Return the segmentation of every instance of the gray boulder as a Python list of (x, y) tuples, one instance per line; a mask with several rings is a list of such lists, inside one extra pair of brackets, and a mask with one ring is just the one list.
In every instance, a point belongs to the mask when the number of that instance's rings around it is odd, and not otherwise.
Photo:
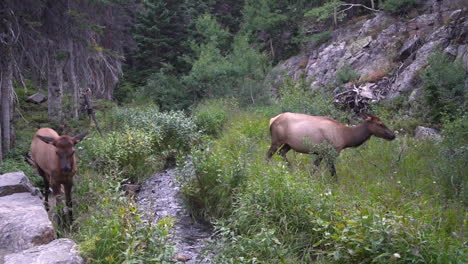
[(28, 192), (34, 194), (38, 194), (40, 193), (37, 188), (33, 187), (30, 182), (27, 176), (22, 172), (13, 172), (0, 175), (0, 197), (1, 197), (16, 193)]
[(40, 93), (35, 93), (37, 94), (32, 95), (26, 99), (27, 102), (36, 103), (34, 104), (39, 104), (45, 102), (47, 100), (45, 96), (44, 95)]
[(418, 126), (415, 130), (415, 138), (418, 139), (423, 140), (428, 139), (437, 140), (441, 140), (442, 138), (438, 131), (436, 129), (432, 128), (425, 127), (421, 126)]
[(34, 247), (17, 253), (7, 255), (4, 259), (6, 264), (22, 264), (26, 263), (31, 264), (80, 264), (84, 263), (76, 248), (76, 243), (69, 239), (62, 238), (64, 239), (58, 239), (53, 241), (48, 244)]
[(0, 251), (9, 252), (15, 252), (48, 243), (56, 238), (56, 234), (52, 224), (43, 205), (43, 201), (38, 196), (34, 196), (29, 193), (16, 193), (6, 196), (0, 197)]

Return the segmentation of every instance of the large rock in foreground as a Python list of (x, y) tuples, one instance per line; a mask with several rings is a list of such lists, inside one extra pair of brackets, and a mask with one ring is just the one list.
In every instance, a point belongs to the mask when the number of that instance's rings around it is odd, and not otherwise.
[(13, 172), (11, 173), (7, 173), (0, 176), (0, 197), (1, 197), (16, 193), (21, 193), (26, 192), (36, 194), (40, 193), (38, 189), (33, 187), (30, 182), (27, 176), (22, 172)]
[(84, 263), (83, 259), (80, 256), (76, 247), (76, 243), (69, 239), (58, 239), (53, 241), (48, 244), (35, 247), (16, 253), (5, 256), (5, 264), (22, 264), (26, 263), (31, 264), (80, 264)]
[(46, 244), (55, 239), (56, 234), (52, 224), (43, 205), (43, 201), (38, 196), (34, 196), (30, 193), (16, 193), (6, 196), (0, 197), (0, 245), (1, 251), (16, 252), (36, 246)]

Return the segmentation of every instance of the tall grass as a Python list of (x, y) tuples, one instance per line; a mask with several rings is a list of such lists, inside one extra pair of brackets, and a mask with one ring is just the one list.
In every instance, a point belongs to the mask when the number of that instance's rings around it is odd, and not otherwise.
[(74, 191), (75, 201), (75, 208), (77, 218), (74, 223), (74, 230), (69, 234), (67, 230), (62, 235), (71, 237), (78, 242), (80, 252), (86, 259), (88, 263), (174, 263), (172, 259), (175, 250), (169, 241), (169, 231), (172, 227), (172, 221), (168, 219), (161, 219), (156, 225), (146, 221), (138, 211), (135, 203), (130, 199), (126, 198), (124, 193), (121, 189), (120, 183), (121, 179), (113, 172), (101, 174), (85, 169), (77, 177)]
[[(389, 142), (374, 138), (358, 149), (346, 149), (337, 159), (338, 182), (332, 179), (325, 165), (317, 169), (312, 165), (313, 156), (293, 153), (287, 155), (294, 167), (288, 168), (278, 156), (268, 163), (264, 159), (269, 146), (268, 117), (260, 113), (271, 112), (262, 110), (257, 112), (240, 112), (230, 119), (219, 138), (208, 142), (192, 153), (191, 165), (197, 175), (191, 178), (181, 173), (185, 185), (184, 190), (192, 203), (194, 210), (215, 222), (221, 238), (217, 263), (309, 263), (314, 261), (329, 263), (460, 263), (468, 261), (468, 251), (466, 247), (466, 223), (468, 214), (462, 196), (447, 196), (447, 188), (453, 187), (442, 182), (451, 175), (465, 175), (466, 161), (461, 158), (448, 160), (440, 157), (448, 144), (428, 141), (419, 141), (401, 134), (395, 141)], [(466, 176), (458, 180), (466, 185)], [(439, 171), (445, 171), (446, 176), (440, 175)]]

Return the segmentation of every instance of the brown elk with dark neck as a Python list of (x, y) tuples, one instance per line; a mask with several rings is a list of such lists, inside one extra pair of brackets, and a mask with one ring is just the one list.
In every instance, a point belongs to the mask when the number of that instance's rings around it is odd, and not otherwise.
[[(267, 153), (268, 161), (276, 152), (279, 148), (279, 153), (285, 161), (289, 163), (286, 157), (287, 152), (292, 149), (301, 153), (310, 153), (318, 155), (314, 165), (318, 166), (325, 155), (317, 149), (317, 144), (328, 143), (333, 147), (338, 154), (345, 148), (354, 147), (358, 147), (368, 140), (373, 135), (388, 140), (395, 140), (395, 134), (377, 117), (373, 115), (366, 116), (364, 121), (359, 126), (349, 127), (344, 125), (333, 119), (326, 117), (305, 115), (307, 114), (291, 113), (287, 112), (279, 115), (270, 120), (271, 146)], [(336, 170), (333, 162), (330, 162), (330, 171), (333, 176), (336, 176)]]
[(68, 211), (68, 222), (71, 223), (73, 219), (72, 208), (72, 201), (71, 194), (73, 183), (73, 177), (76, 172), (77, 166), (74, 146), (84, 138), (87, 133), (85, 133), (72, 137), (64, 135), (60, 137), (57, 132), (49, 128), (41, 128), (36, 133), (31, 144), (31, 156), (38, 173), (43, 177), (45, 188), (44, 192), (46, 208), (49, 209), (48, 198), (50, 191), (49, 187), (52, 187), (52, 190), (58, 204), (62, 202), (60, 198), (61, 190), (62, 184), (65, 192), (66, 204)]

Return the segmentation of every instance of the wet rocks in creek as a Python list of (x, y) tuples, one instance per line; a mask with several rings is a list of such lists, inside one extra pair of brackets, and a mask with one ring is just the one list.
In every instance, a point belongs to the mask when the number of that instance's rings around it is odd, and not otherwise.
[(173, 169), (168, 169), (160, 172), (150, 177), (141, 187), (141, 189), (136, 198), (137, 203), (140, 211), (144, 214), (148, 221), (156, 222), (162, 218), (168, 216), (176, 219), (173, 235), (173, 241), (176, 246), (176, 252), (175, 259), (180, 262), (191, 263), (210, 263), (210, 259), (202, 253), (204, 247), (210, 239), (211, 235), (211, 231), (209, 226), (205, 224), (197, 222), (190, 216), (184, 205), (180, 189), (175, 179), (175, 174)]

